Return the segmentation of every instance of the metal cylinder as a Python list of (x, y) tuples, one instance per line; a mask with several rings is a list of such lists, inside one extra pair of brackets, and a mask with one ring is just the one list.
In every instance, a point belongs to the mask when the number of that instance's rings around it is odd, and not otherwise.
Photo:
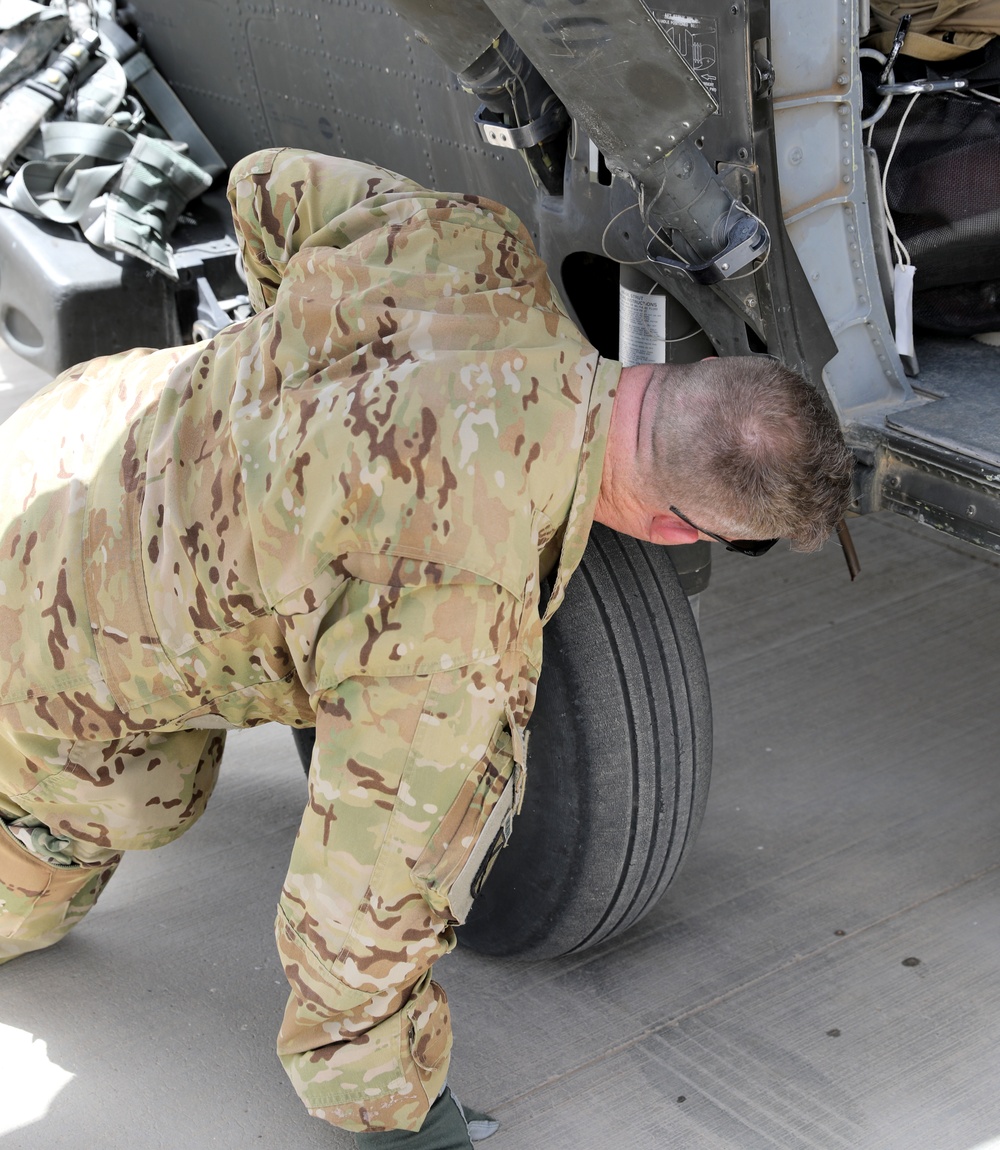
[(716, 353), (712, 343), (686, 310), (656, 281), (647, 276), (639, 267), (622, 265), (620, 269), (619, 308), (619, 359), (626, 366), (644, 363), (676, 363), (693, 362)]
[[(693, 362), (715, 353), (711, 342), (686, 310), (658, 283), (637, 267), (622, 265), (620, 269), (620, 289), (619, 359), (625, 367), (645, 363), (678, 363)], [(696, 622), (700, 611), (700, 593), (708, 586), (711, 570), (711, 547), (706, 541), (670, 547), (671, 556), (682, 586), (687, 594)]]

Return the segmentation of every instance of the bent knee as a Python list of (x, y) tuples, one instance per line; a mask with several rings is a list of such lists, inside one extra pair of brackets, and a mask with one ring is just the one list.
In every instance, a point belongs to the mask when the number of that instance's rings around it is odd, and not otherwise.
[(81, 862), (72, 857), (71, 844), (34, 819), (9, 822), (0, 818), (0, 941), (0, 961), (6, 961), (24, 952), (43, 948), (59, 940), (95, 903), (121, 857), (114, 852), (101, 852), (106, 856), (97, 861)]

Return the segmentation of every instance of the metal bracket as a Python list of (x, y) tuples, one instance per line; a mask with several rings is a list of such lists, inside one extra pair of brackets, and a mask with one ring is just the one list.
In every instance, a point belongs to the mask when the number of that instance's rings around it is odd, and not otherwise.
[(192, 334), (195, 341), (210, 339), (237, 319), (248, 318), (252, 311), (248, 296), (240, 295), (220, 302), (206, 276), (197, 276), (196, 285), (198, 293), (197, 316), (192, 328)]
[(765, 255), (769, 248), (770, 236), (763, 222), (749, 213), (740, 213), (728, 235), (725, 247), (711, 259), (701, 264), (692, 264), (680, 259), (653, 254), (652, 247), (659, 239), (659, 233), (652, 238), (646, 248), (647, 259), (659, 266), (682, 272), (694, 282), (705, 285), (710, 285), (729, 278), (756, 259)]
[(948, 91), (958, 91), (968, 87), (968, 80), (957, 78), (940, 80), (920, 79), (896, 83), (890, 82), (877, 85), (876, 90), (879, 96), (915, 94), (930, 94)]
[(960, 456), (932, 444), (893, 434), (890, 429), (884, 449), (880, 454), (875, 509), (896, 511), (965, 541), (994, 552), (1000, 552), (1000, 474), (986, 462)]
[(475, 120), (484, 141), (493, 146), (506, 149), (519, 150), (527, 148), (550, 138), (564, 126), (568, 119), (565, 108), (560, 103), (553, 103), (546, 111), (525, 125), (510, 127), (504, 124), (501, 117), (488, 109), (485, 105), (481, 105), (475, 115)]
[(893, 69), (894, 64), (901, 50), (912, 19), (912, 14), (904, 13), (900, 20), (895, 33), (893, 43), (884, 65), (879, 81), (880, 84), (885, 84), (888, 80), (889, 76)]
[(754, 91), (756, 98), (764, 98), (770, 95), (775, 79), (775, 73), (773, 65), (767, 54), (768, 45), (766, 40), (761, 40), (754, 43), (753, 50), (753, 69)]

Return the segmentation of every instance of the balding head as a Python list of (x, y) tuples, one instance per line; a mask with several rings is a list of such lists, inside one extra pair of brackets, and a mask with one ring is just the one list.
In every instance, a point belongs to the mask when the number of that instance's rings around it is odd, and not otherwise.
[(789, 538), (795, 550), (816, 550), (833, 531), (849, 506), (853, 458), (845, 445), (837, 422), (818, 393), (800, 377), (765, 355), (704, 360), (694, 363), (647, 366), (648, 382), (637, 418), (634, 479), (647, 502), (664, 512), (672, 505), (721, 534), (748, 539)]

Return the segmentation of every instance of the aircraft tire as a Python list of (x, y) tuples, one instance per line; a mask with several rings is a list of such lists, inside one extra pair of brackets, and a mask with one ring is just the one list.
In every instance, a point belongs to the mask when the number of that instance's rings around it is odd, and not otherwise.
[[(501, 852), (467, 920), (457, 931), (460, 944), (485, 954), (535, 960), (580, 952), (620, 935), (652, 909), (675, 876), (697, 832), (706, 803), (710, 774), (712, 734), (708, 678), (697, 627), (666, 547), (653, 547), (595, 524), (582, 564), (570, 582), (565, 600), (545, 629), (543, 670), (531, 723), (526, 795), (508, 846)], [(313, 731), (294, 731), (303, 762), (308, 765)]]

